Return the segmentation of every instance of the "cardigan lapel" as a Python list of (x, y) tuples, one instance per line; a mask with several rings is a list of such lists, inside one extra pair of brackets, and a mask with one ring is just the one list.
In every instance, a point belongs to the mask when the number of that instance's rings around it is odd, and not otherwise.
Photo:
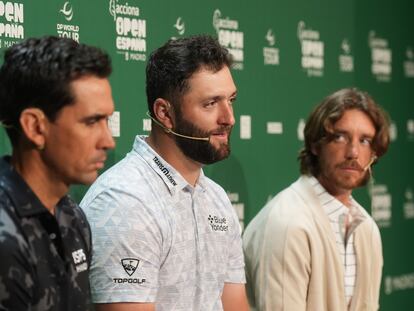
[(339, 299), (342, 303), (343, 307), (337, 310), (347, 310), (345, 299), (344, 272), (343, 264), (341, 260), (339, 255), (339, 251), (337, 246), (335, 236), (328, 218), (321, 204), (319, 199), (315, 193), (310, 181), (310, 177), (303, 175), (292, 185), (294, 191), (302, 198), (310, 210), (316, 227), (319, 228), (324, 236), (328, 238), (329, 246), (332, 250), (331, 254), (333, 255), (336, 267), (338, 272), (340, 273), (339, 280), (341, 280), (338, 285), (340, 290), (343, 294)]
[[(324, 233), (329, 239), (331, 246), (337, 248), (336, 244), (336, 240), (329, 221), (328, 217), (322, 207), (320, 203), (319, 199), (314, 192), (313, 188), (310, 182), (310, 177), (303, 175), (292, 185), (296, 193), (303, 199), (306, 204), (310, 209), (314, 218), (316, 224), (322, 227)], [(342, 264), (340, 258), (336, 253), (338, 262)]]

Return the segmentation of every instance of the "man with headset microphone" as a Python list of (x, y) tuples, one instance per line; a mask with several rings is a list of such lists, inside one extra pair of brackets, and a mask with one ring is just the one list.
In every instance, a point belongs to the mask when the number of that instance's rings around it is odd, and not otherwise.
[(229, 137), (234, 124), (233, 105), (237, 91), (230, 72), (231, 60), (227, 50), (211, 37), (203, 35), (169, 41), (150, 55), (146, 71), (146, 87), (149, 115), (153, 121), (152, 131), (148, 137), (137, 136), (132, 151), (121, 161), (102, 175), (89, 190), (81, 204), (91, 225), (94, 249), (90, 276), (93, 301), (98, 311), (157, 310), (204, 310), (248, 310), (245, 292), (244, 263), (238, 219), (224, 190), (203, 174), (202, 166), (225, 159), (230, 153)]
[(383, 261), (381, 241), (378, 227), (369, 215), (351, 196), (352, 189), (365, 185), (371, 176), (371, 165), (386, 152), (389, 142), (389, 122), (387, 116), (368, 94), (355, 89), (342, 89), (327, 97), (309, 116), (304, 130), (305, 146), (299, 155), (301, 176), (296, 182), (281, 192), (264, 207), (246, 228), (243, 238), (243, 244), (246, 260), (247, 293), (252, 310), (315, 310), (322, 311), (339, 310), (377, 310)]

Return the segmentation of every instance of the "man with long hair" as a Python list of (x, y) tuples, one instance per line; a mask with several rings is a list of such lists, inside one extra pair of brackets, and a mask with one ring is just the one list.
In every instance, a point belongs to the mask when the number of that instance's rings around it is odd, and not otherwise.
[(253, 310), (316, 310), (320, 311), (377, 310), (378, 306), (381, 275), (383, 262), (381, 241), (378, 227), (370, 216), (351, 196), (352, 190), (365, 185), (371, 176), (371, 166), (386, 152), (389, 142), (389, 122), (387, 116), (369, 95), (356, 89), (342, 89), (325, 98), (315, 109), (308, 118), (304, 131), (305, 145), (299, 156), (301, 177), (297, 181), (277, 195), (260, 211), (247, 227), (242, 240), (246, 259), (246, 274), (248, 286), (248, 297)]

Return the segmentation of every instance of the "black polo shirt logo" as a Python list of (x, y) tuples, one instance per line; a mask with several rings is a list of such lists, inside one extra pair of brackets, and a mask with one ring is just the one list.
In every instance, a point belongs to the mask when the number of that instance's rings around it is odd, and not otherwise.
[(73, 254), (72, 255), (73, 259), (76, 269), (76, 271), (79, 273), (83, 271), (87, 270), (88, 266), (87, 262), (87, 258), (83, 249), (79, 249), (71, 253)]

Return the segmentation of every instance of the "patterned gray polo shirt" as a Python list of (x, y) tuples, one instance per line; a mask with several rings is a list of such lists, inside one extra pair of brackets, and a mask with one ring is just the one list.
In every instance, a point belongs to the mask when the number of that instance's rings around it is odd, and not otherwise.
[(129, 302), (155, 302), (157, 310), (171, 311), (176, 310), (222, 310), (221, 295), (225, 283), (245, 283), (244, 264), (238, 218), (224, 190), (202, 173), (195, 187), (190, 186), (177, 171), (148, 146), (143, 137), (137, 136), (132, 150), (123, 160), (107, 171), (92, 185), (81, 204), (91, 225), (94, 249), (90, 276), (93, 302), (98, 303)]

